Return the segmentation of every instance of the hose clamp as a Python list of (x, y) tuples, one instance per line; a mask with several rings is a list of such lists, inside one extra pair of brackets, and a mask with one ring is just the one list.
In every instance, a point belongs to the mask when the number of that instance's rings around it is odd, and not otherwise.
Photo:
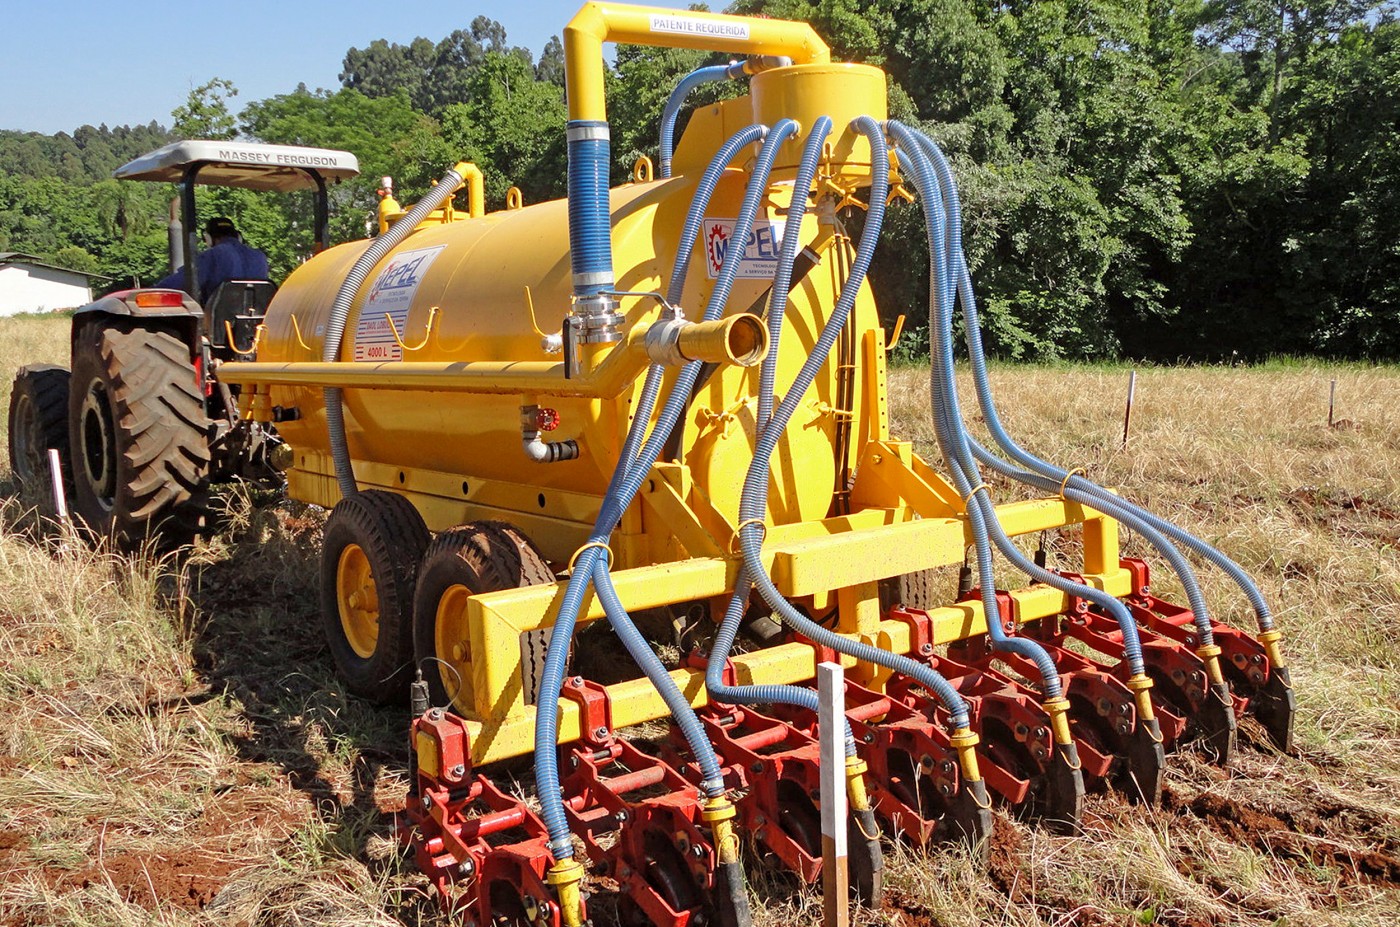
[(746, 527), (757, 526), (766, 540), (767, 526), (765, 520), (761, 518), (751, 518), (743, 521), (737, 526), (730, 542), (729, 549), (731, 554), (736, 553), (736, 546), (741, 540), (742, 533)]
[(598, 140), (610, 141), (610, 125), (605, 121), (579, 121), (569, 123), (566, 130), (567, 142)]
[(972, 499), (980, 492), (984, 490), (990, 490), (990, 485), (984, 482), (975, 486), (961, 497), (965, 507), (971, 504)]
[(603, 550), (606, 554), (608, 564), (613, 563), (613, 554), (610, 547), (606, 542), (600, 541), (589, 542), (577, 549), (570, 559), (568, 565), (568, 571), (572, 573), (579, 557), (587, 550), (591, 548), (597, 548)]
[(1068, 472), (1060, 484), (1059, 491), (1059, 498), (1065, 502), (1065, 493), (1069, 482), (1075, 475), (1085, 476), (1087, 472), (1084, 467), (1076, 467)]

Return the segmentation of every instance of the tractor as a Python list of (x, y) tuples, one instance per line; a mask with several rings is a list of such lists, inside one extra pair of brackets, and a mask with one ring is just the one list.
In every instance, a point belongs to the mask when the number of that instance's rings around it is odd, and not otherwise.
[(288, 452), (272, 427), (238, 416), (238, 387), (218, 379), (218, 367), (245, 354), (277, 288), (269, 280), (230, 280), (221, 283), (201, 306), (196, 253), (196, 189), (202, 185), (289, 193), (308, 190), (314, 201), (314, 252), (324, 250), (328, 237), (328, 186), (358, 175), (357, 157), (345, 151), (231, 141), (194, 140), (173, 143), (126, 164), (115, 172), (117, 179), (179, 184), (180, 197), (169, 226), (171, 273), (183, 269), (183, 289), (138, 288), (114, 292), (76, 310), (71, 321), (71, 366), (33, 365), (22, 368), (15, 377), (9, 414), (10, 468), (22, 483), (46, 484), (47, 449), (59, 450), (65, 488), (75, 515), (87, 530), (129, 550), (153, 540), (167, 547), (190, 542), (208, 518), (210, 484), (237, 479), (275, 485), (283, 483), (279, 463)]

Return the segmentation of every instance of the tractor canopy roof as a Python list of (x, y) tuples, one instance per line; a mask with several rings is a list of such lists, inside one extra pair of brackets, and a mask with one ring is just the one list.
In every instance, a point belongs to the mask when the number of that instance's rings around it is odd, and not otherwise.
[(352, 178), (360, 172), (356, 155), (345, 151), (239, 141), (209, 140), (187, 140), (170, 144), (142, 156), (117, 169), (113, 175), (118, 179), (182, 183), (189, 168), (198, 166), (197, 184), (238, 187), (262, 191), (288, 192), (316, 187), (315, 174), (330, 183)]

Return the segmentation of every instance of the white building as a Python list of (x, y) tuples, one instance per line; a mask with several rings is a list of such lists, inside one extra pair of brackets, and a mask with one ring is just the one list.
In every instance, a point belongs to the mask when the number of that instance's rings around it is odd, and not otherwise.
[(107, 277), (62, 268), (26, 254), (13, 252), (0, 252), (0, 317), (28, 312), (45, 312), (78, 307), (92, 301), (92, 280), (106, 281)]

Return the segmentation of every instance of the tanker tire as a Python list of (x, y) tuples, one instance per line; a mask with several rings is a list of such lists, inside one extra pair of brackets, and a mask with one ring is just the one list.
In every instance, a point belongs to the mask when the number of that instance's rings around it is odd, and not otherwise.
[(943, 576), (938, 570), (928, 569), (900, 575), (897, 579), (898, 584), (897, 599), (898, 603), (906, 608), (925, 610), (935, 609), (946, 601), (947, 595), (946, 589), (941, 588)]
[[(351, 693), (383, 705), (404, 701), (412, 668), (412, 603), (419, 562), (432, 537), (418, 512), (406, 498), (388, 491), (366, 490), (341, 500), (332, 511), (324, 530), (321, 558), (321, 610), (323, 629), (338, 673)], [(354, 589), (343, 589), (343, 582), (354, 576), (358, 565), (363, 582)], [(348, 604), (354, 595), (360, 595), (364, 609)]]
[[(439, 634), (440, 606), (449, 594), (459, 601), (463, 596), (556, 582), (556, 577), (539, 551), (524, 533), (505, 522), (483, 521), (463, 524), (440, 533), (423, 556), (413, 608), (413, 636), (415, 663), (429, 685), (432, 705), (449, 706), (462, 692), (471, 693), (469, 642), (465, 638), (465, 612), (441, 616), (445, 624)], [(471, 707), (462, 700), (457, 706), (463, 710)]]
[(66, 498), (72, 498), (72, 469), (69, 451), (68, 415), (70, 373), (67, 368), (54, 365), (30, 365), (21, 368), (15, 375), (8, 413), (9, 461), (12, 475), (21, 485), (27, 497), (34, 500), (45, 514), (56, 514), (56, 507), (50, 490), (48, 448), (59, 451), (61, 474)]
[(109, 320), (82, 326), (75, 335), (68, 409), (69, 444), (73, 468), (72, 508), (94, 535), (112, 540), (120, 550), (135, 550), (151, 539), (164, 550), (191, 542), (200, 529), (208, 507), (209, 445), (210, 424), (187, 345), (177, 336), (161, 329), (140, 327), (126, 321)]

